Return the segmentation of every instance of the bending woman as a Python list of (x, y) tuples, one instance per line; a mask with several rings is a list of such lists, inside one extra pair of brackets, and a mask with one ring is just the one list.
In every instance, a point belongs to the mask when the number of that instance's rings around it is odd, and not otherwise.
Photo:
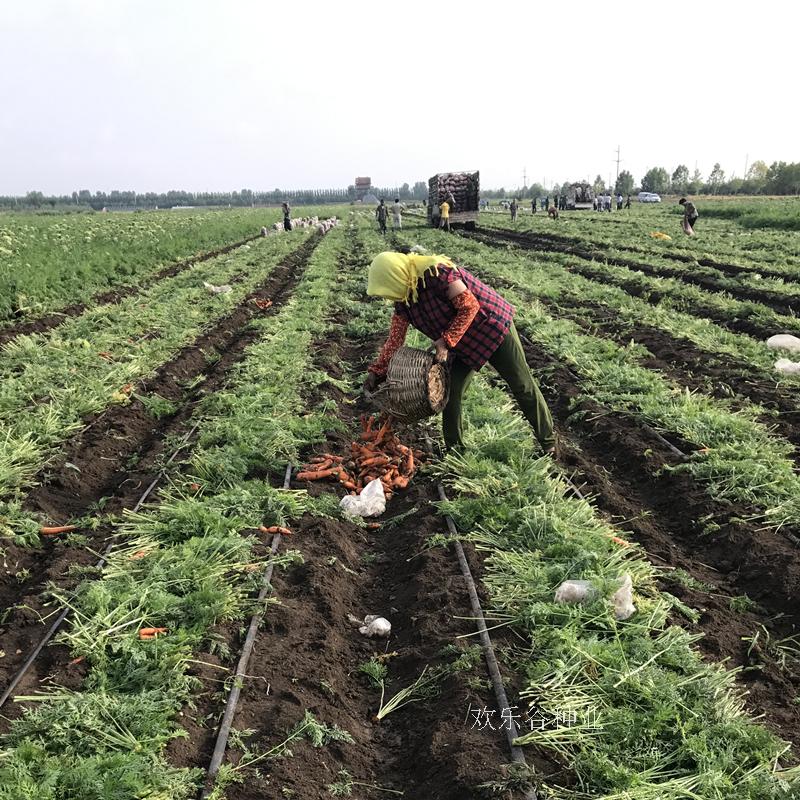
[(390, 359), (404, 343), (409, 324), (434, 341), (437, 360), (449, 362), (451, 377), (450, 399), (443, 412), (443, 434), (447, 449), (463, 446), (462, 407), (463, 395), (474, 375), (488, 362), (494, 367), (507, 384), (545, 452), (552, 455), (556, 452), (552, 420), (548, 407), (526, 362), (518, 333), (513, 322), (514, 308), (495, 291), (446, 257), (385, 252), (378, 255), (369, 267), (367, 294), (395, 302), (389, 336), (376, 361), (370, 366), (365, 388), (371, 392), (385, 379)]

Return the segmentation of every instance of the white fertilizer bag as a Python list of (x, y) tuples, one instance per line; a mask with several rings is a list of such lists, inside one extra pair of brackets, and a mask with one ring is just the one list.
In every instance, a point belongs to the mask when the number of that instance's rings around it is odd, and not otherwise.
[(794, 362), (788, 359), (783, 358), (776, 360), (775, 366), (775, 370), (784, 374), (800, 374), (800, 362)]

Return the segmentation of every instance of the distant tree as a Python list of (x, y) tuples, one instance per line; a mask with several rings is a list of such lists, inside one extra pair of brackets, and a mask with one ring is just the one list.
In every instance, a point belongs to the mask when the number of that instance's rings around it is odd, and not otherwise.
[(718, 193), (725, 180), (725, 174), (720, 165), (717, 161), (709, 175), (708, 182), (708, 186), (711, 193), (714, 194)]
[(35, 208), (39, 208), (43, 203), (45, 199), (43, 193), (39, 191), (31, 191), (27, 193), (25, 199), (25, 203)]
[(766, 188), (767, 192), (773, 194), (800, 194), (800, 162), (796, 163), (775, 162), (768, 168)]
[(674, 191), (680, 194), (684, 194), (688, 191), (689, 179), (689, 171), (687, 166), (680, 164), (674, 171), (671, 178), (672, 188)]
[(649, 170), (642, 179), (642, 190), (646, 192), (663, 193), (669, 189), (669, 175), (665, 169), (660, 167), (656, 168), (654, 167)]
[(603, 194), (605, 191), (605, 183), (600, 175), (598, 174), (595, 179), (592, 187), (595, 194)]
[(428, 186), (426, 182), (420, 181), (416, 181), (413, 187), (412, 193), (414, 200), (419, 200), (426, 199), (428, 194)]
[(749, 181), (765, 181), (767, 177), (768, 167), (766, 163), (762, 160), (756, 160), (749, 167), (745, 176), (745, 179)]
[(624, 169), (617, 178), (615, 185), (615, 194), (629, 195), (633, 193), (634, 187), (634, 179), (631, 173)]

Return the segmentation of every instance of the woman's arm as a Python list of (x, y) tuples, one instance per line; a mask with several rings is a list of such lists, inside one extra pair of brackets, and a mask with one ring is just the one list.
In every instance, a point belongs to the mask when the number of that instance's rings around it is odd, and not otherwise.
[(397, 351), (404, 344), (409, 323), (406, 318), (395, 312), (392, 316), (389, 335), (376, 361), (368, 367), (368, 371), (379, 377), (385, 377), (388, 369), (388, 364), (392, 357)]
[(477, 315), (480, 309), (479, 302), (462, 280), (458, 279), (451, 282), (447, 288), (447, 296), (457, 312), (440, 339), (435, 342), (438, 361), (446, 360), (448, 351), (457, 345)]

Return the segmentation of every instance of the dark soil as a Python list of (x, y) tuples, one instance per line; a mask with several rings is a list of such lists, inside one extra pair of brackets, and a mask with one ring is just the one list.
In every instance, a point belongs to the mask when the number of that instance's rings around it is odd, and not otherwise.
[[(790, 702), (800, 689), (800, 675), (797, 664), (782, 668), (773, 653), (758, 650), (748, 655), (748, 645), (742, 637), (752, 637), (763, 624), (773, 641), (800, 631), (800, 550), (780, 531), (764, 529), (745, 519), (753, 515), (749, 509), (713, 500), (688, 474), (668, 470), (680, 462), (645, 425), (580, 398), (580, 381), (567, 367), (557, 364), (533, 343), (524, 342), (528, 361), (542, 377), (542, 388), (553, 412), (561, 442), (561, 461), (581, 490), (593, 497), (593, 504), (617, 527), (633, 534), (625, 537), (642, 546), (655, 565), (664, 569), (663, 587), (702, 614), (696, 626), (681, 618), (681, 626), (705, 633), (698, 647), (714, 663), (727, 659), (727, 667), (744, 667), (737, 680), (748, 693), (747, 705), (752, 714), (765, 714), (765, 723), (785, 738), (795, 738), (800, 727), (800, 707)], [(729, 598), (746, 595), (758, 605), (753, 610), (733, 612)], [(708, 591), (687, 588), (673, 576), (679, 568), (697, 582), (708, 585)], [(587, 413), (574, 417), (576, 409)]]
[[(95, 296), (90, 302), (73, 304), (51, 313), (29, 320), (19, 322), (0, 330), (0, 347), (18, 336), (46, 332), (62, 324), (67, 318), (79, 316), (88, 309), (103, 305), (117, 303), (123, 299), (141, 291), (142, 287), (139, 283), (103, 292)], [(146, 280), (149, 285), (173, 276), (193, 265), (227, 253), (259, 237), (255, 235), (207, 252), (201, 252), (188, 259), (182, 260), (160, 270), (152, 275), (143, 276), (140, 280)]]
[[(161, 460), (170, 455), (164, 445), (187, 432), (196, 401), (222, 386), (232, 365), (240, 361), (259, 334), (246, 325), (256, 315), (274, 315), (291, 295), (319, 238), (314, 235), (276, 267), (263, 286), (254, 291), (231, 312), (137, 387), (134, 399), (126, 406), (113, 406), (89, 421), (89, 426), (66, 444), (63, 454), (27, 497), (26, 508), (58, 523), (90, 513), (100, 499), (106, 499), (101, 511), (107, 515), (133, 507), (160, 467)], [(4, 544), (4, 580), (0, 588), (0, 607), (14, 609), (0, 627), (6, 657), (0, 660), (0, 686), (6, 685), (45, 631), (38, 612), (46, 613), (42, 591), (50, 581), (67, 588), (79, 579), (69, 577), (69, 567), (94, 564), (114, 529), (103, 523), (97, 530), (89, 533), (87, 547), (73, 547), (68, 540), (45, 540), (40, 550)], [(176, 412), (156, 420), (140, 398), (157, 395), (174, 402)], [(49, 661), (41, 656), (20, 685), (20, 691), (36, 685)], [(257, 299), (272, 299), (273, 305), (263, 312), (253, 303)], [(219, 356), (209, 363), (209, 355)]]
[(544, 252), (559, 252), (573, 255), (586, 261), (601, 261), (657, 277), (671, 277), (710, 291), (725, 293), (741, 301), (761, 303), (781, 314), (796, 314), (800, 309), (800, 305), (779, 293), (743, 287), (722, 285), (716, 277), (686, 272), (675, 273), (667, 269), (640, 262), (612, 257), (599, 250), (587, 250), (580, 246), (568, 245), (537, 234), (524, 234), (494, 229), (481, 229), (480, 233), (466, 234), (485, 244), (504, 246), (509, 242), (523, 249)]
[[(401, 522), (374, 530), (343, 522), (306, 516), (293, 526), (296, 533), (287, 544), (303, 553), (303, 562), (273, 579), (278, 604), (269, 607), (250, 665), (233, 727), (253, 730), (247, 745), (260, 753), (280, 743), (308, 710), (327, 725), (336, 724), (351, 734), (354, 743), (334, 743), (316, 750), (306, 740), (291, 744), (292, 757), (261, 761), (260, 775), (248, 771), (245, 784), (228, 789), (230, 799), (281, 797), (284, 789), (304, 798), (327, 797), (326, 787), (340, 778), (339, 770), (347, 770), (354, 780), (404, 791), (406, 797), (462, 799), (481, 796), (475, 786), (498, 777), (509, 758), (503, 732), (471, 728), (469, 708), (495, 707), (485, 687), (486, 677), (482, 658), (471, 671), (446, 678), (438, 695), (394, 712), (379, 725), (374, 719), (381, 694), (357, 668), (375, 654), (392, 654), (387, 661), (390, 679), (386, 698), (412, 683), (425, 669), (452, 662), (454, 657), (441, 649), (456, 642), (456, 635), (474, 633), (466, 590), (453, 552), (439, 548), (424, 550), (427, 538), (446, 529), (432, 504), (434, 487), (420, 474), (409, 488), (393, 499), (383, 520), (409, 513)], [(357, 343), (344, 340), (338, 324), (317, 345), (313, 365), (338, 378), (363, 366), (362, 359), (376, 351), (378, 336)], [(174, 764), (207, 766), (216, 732), (210, 730), (171, 749)], [(390, 640), (367, 640), (348, 619), (348, 613), (360, 618), (369, 613), (384, 614), (393, 624)], [(323, 450), (345, 452), (358, 427), (358, 415), (365, 407), (339, 402), (340, 415), (350, 432), (331, 434)], [(339, 391), (329, 387), (308, 400), (309, 407), (332, 396), (343, 401)], [(339, 490), (332, 484), (305, 484), (312, 494)], [(344, 265), (363, 262), (356, 239)], [(229, 748), (228, 759), (237, 763), (242, 752)], [(357, 786), (353, 796), (373, 796), (373, 792)], [(472, 570), (480, 571), (480, 563), (471, 552)]]

